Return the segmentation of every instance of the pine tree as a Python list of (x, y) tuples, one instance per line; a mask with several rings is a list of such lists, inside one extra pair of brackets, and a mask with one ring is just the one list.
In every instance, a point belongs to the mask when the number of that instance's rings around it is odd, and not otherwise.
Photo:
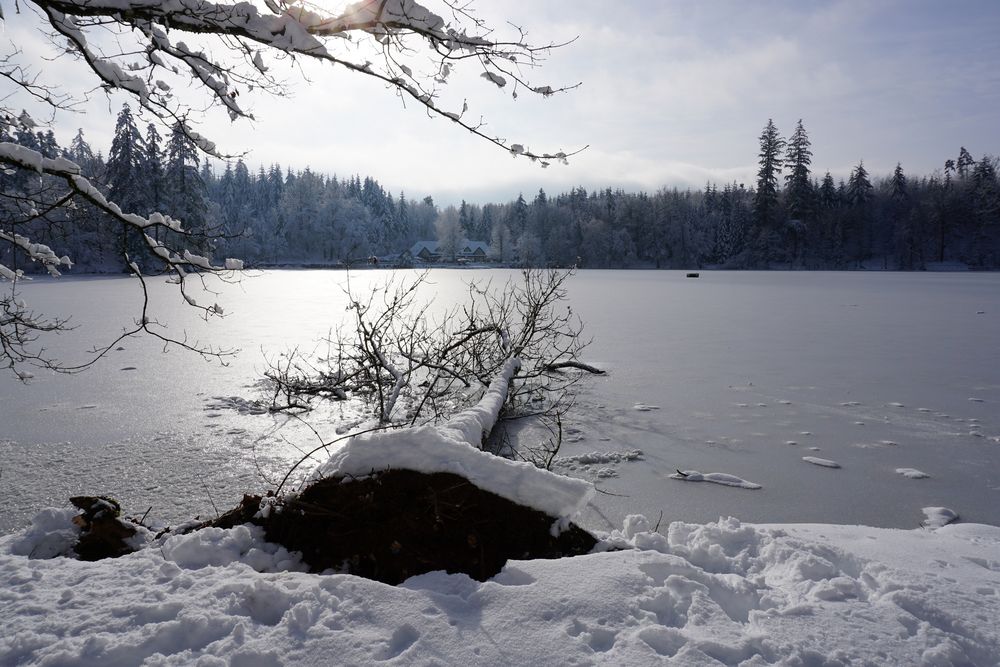
[(814, 205), (814, 195), (811, 179), (810, 169), (812, 154), (810, 148), (811, 144), (801, 119), (800, 119), (792, 136), (788, 142), (785, 164), (789, 169), (789, 173), (785, 176), (786, 186), (786, 206), (790, 218), (804, 221), (809, 220), (812, 216)]
[(923, 245), (923, 231), (922, 226), (918, 228), (919, 217), (911, 215), (909, 187), (900, 162), (898, 163), (888, 184), (889, 194), (889, 200), (887, 208), (893, 239), (898, 267), (905, 269), (914, 269), (918, 264), (923, 265), (921, 249)]
[(777, 255), (779, 241), (776, 236), (780, 213), (778, 186), (778, 177), (783, 167), (783, 153), (787, 144), (780, 134), (770, 118), (759, 139), (760, 148), (756, 190), (753, 202), (753, 208), (756, 237), (755, 260), (765, 264)]
[(972, 170), (976, 163), (967, 149), (963, 145), (960, 149), (959, 155), (955, 165), (960, 179), (964, 180), (968, 178), (972, 172)]
[(74, 137), (67, 152), (68, 157), (81, 167), (84, 172), (91, 175), (93, 174), (96, 158), (91, 147), (84, 137), (82, 127)]
[(143, 168), (145, 163), (144, 150), (144, 142), (136, 125), (129, 106), (125, 104), (118, 116), (114, 136), (106, 165), (106, 178), (111, 198), (119, 204), (123, 211), (140, 211), (142, 207), (144, 183)]
[[(147, 212), (162, 211), (164, 202), (163, 191), (163, 155), (161, 147), (161, 138), (155, 126), (151, 122), (147, 127), (145, 142), (145, 163), (144, 167), (147, 197), (146, 208)], [(157, 234), (159, 229), (154, 230)]]
[(861, 161), (852, 171), (846, 189), (846, 195), (850, 208), (845, 226), (845, 241), (853, 244), (853, 254), (858, 267), (869, 256), (872, 243), (872, 232), (870, 203), (872, 198), (873, 187), (868, 177), (868, 173)]
[(868, 204), (872, 196), (873, 187), (868, 177), (868, 173), (862, 161), (852, 170), (847, 187), (847, 194), (849, 203), (853, 206), (864, 206)]
[[(136, 125), (129, 106), (125, 103), (117, 118), (115, 132), (106, 166), (106, 176), (111, 200), (115, 201), (125, 212), (145, 213), (145, 178), (143, 170), (145, 165), (144, 144), (142, 137)], [(122, 225), (120, 237), (120, 249), (122, 253), (136, 255), (142, 246), (133, 228)]]
[(1000, 184), (994, 159), (986, 154), (976, 165), (971, 175), (971, 201), (974, 223), (972, 253), (972, 259), (975, 264), (982, 267), (996, 266), (1000, 261)]
[[(178, 123), (174, 125), (167, 147), (167, 160), (164, 178), (164, 189), (171, 216), (179, 219), (186, 230), (193, 233), (205, 232), (207, 207), (205, 184), (199, 172), (199, 156), (196, 148)], [(203, 251), (208, 248), (200, 247)]]

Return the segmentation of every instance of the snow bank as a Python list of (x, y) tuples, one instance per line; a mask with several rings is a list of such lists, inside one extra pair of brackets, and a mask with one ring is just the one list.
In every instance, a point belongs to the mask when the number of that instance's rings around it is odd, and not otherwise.
[(927, 527), (934, 528), (943, 527), (957, 520), (959, 517), (958, 513), (949, 508), (943, 507), (926, 507), (922, 510), (926, 518), (922, 524)]
[(248, 527), (170, 538), (162, 549), (150, 548), (113, 560), (89, 563), (63, 559), (32, 559), (12, 552), (26, 534), (0, 537), (0, 664), (120, 665), (327, 664), (369, 664), (393, 659), (398, 664), (665, 664), (872, 664), (994, 665), (1000, 663), (1000, 528), (967, 524), (912, 531), (826, 525), (749, 525), (730, 518), (707, 524), (672, 523), (662, 534), (650, 532), (647, 519), (633, 515), (607, 541), (627, 549), (561, 560), (511, 561), (494, 579), (481, 583), (464, 576), (435, 572), (413, 577), (398, 588), (351, 576), (258, 571), (288, 557)]

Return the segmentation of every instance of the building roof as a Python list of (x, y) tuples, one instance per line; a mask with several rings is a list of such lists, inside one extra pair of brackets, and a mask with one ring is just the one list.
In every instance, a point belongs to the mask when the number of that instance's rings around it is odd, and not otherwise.
[[(477, 254), (480, 250), (482, 254), (489, 255), (489, 246), (486, 242), (463, 239), (457, 244), (456, 251), (456, 256), (471, 256)], [(410, 255), (415, 257), (418, 256), (425, 250), (432, 255), (439, 255), (441, 252), (441, 243), (438, 241), (417, 241), (409, 250)]]

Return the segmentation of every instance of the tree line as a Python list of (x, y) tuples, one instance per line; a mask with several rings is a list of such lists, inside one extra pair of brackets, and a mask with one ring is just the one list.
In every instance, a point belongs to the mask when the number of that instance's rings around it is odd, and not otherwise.
[[(489, 242), (494, 261), (527, 266), (579, 266), (591, 268), (690, 268), (694, 267), (828, 269), (874, 268), (920, 270), (936, 263), (960, 263), (976, 268), (1000, 268), (1000, 187), (995, 156), (975, 159), (964, 147), (933, 176), (908, 177), (900, 164), (889, 177), (871, 177), (862, 161), (839, 183), (827, 172), (819, 179), (811, 172), (811, 143), (801, 120), (786, 141), (771, 120), (761, 133), (756, 183), (709, 183), (701, 190), (662, 188), (654, 193), (575, 189), (552, 197), (541, 190), (529, 201), (522, 195), (511, 202), (438, 207), (430, 196), (417, 200), (390, 193), (373, 178), (327, 176), (307, 168), (297, 171), (273, 165), (252, 171), (241, 159), (216, 171), (179, 126), (164, 140), (152, 123), (142, 131), (127, 104), (118, 115), (114, 137), (107, 157), (93, 150), (79, 130), (68, 148), (61, 148), (52, 133), (22, 128), (0, 140), (16, 142), (50, 157), (64, 156), (81, 166), (122, 210), (147, 215), (167, 212), (195, 234), (196, 249), (220, 257), (241, 257), (250, 265), (359, 263), (372, 256), (395, 258), (417, 240), (438, 240), (449, 247), (462, 237)], [(28, 215), (20, 233), (69, 253), (81, 271), (124, 271), (123, 250), (147, 272), (157, 263), (147, 247), (103, 213), (84, 205)], [(41, 178), (20, 171), (1, 175), (7, 218), (25, 217), (15, 193), (53, 186)], [(0, 262), (17, 260), (10, 250), (0, 250)]]

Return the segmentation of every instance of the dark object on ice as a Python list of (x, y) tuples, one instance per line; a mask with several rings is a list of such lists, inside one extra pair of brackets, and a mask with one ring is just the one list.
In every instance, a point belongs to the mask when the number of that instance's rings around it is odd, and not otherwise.
[(688, 477), (688, 474), (682, 471), (678, 468), (679, 469), (675, 469), (678, 475), (679, 475), (682, 477)]
[(109, 558), (114, 558), (136, 551), (125, 540), (135, 535), (136, 531), (134, 527), (120, 520), (120, 505), (112, 498), (100, 496), (78, 496), (70, 498), (70, 502), (83, 512), (72, 519), (73, 523), (81, 528), (81, 533), (74, 550), (80, 560), (93, 561)]
[(691, 272), (693, 273), (687, 273), (686, 276), (688, 278), (699, 278), (700, 274), (696, 272)]
[(474, 486), (468, 479), (449, 473), (426, 474), (408, 470), (387, 470), (362, 479), (330, 478), (315, 482), (297, 496), (281, 500), (263, 517), (259, 516), (260, 496), (245, 496), (240, 506), (211, 523), (222, 528), (249, 521), (264, 527), (267, 539), (299, 552), (314, 573), (332, 569), (395, 585), (415, 575), (433, 571), (462, 572), (481, 582), (498, 573), (509, 559), (553, 558), (585, 554), (593, 550), (596, 538), (572, 523), (556, 532), (557, 519)]

